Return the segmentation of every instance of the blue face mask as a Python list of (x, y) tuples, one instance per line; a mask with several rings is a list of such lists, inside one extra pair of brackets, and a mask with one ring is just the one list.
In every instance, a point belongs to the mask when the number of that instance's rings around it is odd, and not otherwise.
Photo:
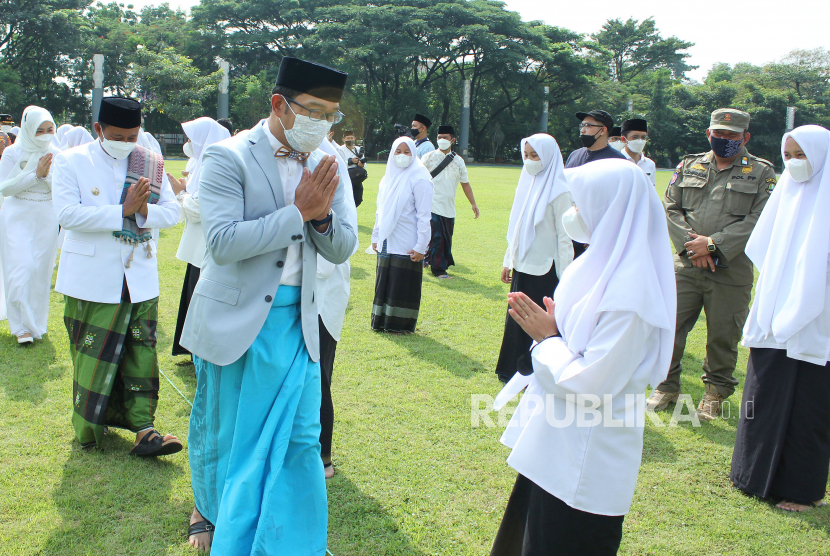
[(740, 140), (732, 140), (710, 136), (710, 144), (715, 155), (721, 158), (731, 158), (737, 156), (740, 152), (742, 148), (743, 138)]

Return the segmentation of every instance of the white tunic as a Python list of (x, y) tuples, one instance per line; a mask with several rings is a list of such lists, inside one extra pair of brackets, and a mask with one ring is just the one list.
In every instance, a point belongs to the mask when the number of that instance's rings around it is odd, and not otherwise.
[[(769, 336), (765, 335), (758, 324), (757, 315), (758, 307), (757, 303), (753, 303), (749, 316), (744, 327), (742, 345), (751, 348), (766, 348), (786, 350), (788, 358), (823, 366), (830, 360), (830, 345), (827, 340), (830, 336), (830, 272), (827, 272), (824, 302), (824, 310), (814, 319), (807, 324), (785, 342), (778, 342), (771, 332)], [(796, 233), (806, 234), (807, 227), (803, 226), (796, 229)], [(792, 284), (781, 284), (782, 289), (787, 289)], [(805, 238), (792, 238), (797, 243)]]
[[(652, 182), (652, 183), (656, 188), (657, 174), (656, 166), (653, 160), (642, 154), (641, 153), (639, 161), (635, 162), (638, 167), (643, 170)], [(629, 160), (634, 161), (626, 149), (625, 148), (620, 152)]]
[[(0, 259), (2, 263), (3, 287), (5, 291), (5, 314), (0, 316), (8, 318), (11, 333), (18, 336), (29, 332), (35, 339), (40, 339), (47, 331), (51, 283), (57, 251), (58, 233), (58, 224), (53, 206), (51, 187), (53, 165), (49, 173), (41, 182), (37, 183), (35, 172), (30, 173), (19, 182), (15, 188), (21, 191), (5, 199), (0, 208)], [(13, 145), (6, 148), (0, 161), (0, 181), (5, 180), (15, 165), (19, 165), (24, 152)]]
[[(635, 312), (602, 312), (584, 353), (573, 354), (561, 338), (547, 339), (532, 351), (534, 373), (527, 378), (517, 374), (513, 380), (529, 382), (528, 388), (501, 439), (504, 444), (513, 449), (507, 461), (511, 467), (572, 508), (600, 515), (624, 515), (629, 511), (641, 461), (644, 428), (645, 390), (657, 361), (660, 344), (660, 330), (644, 322)], [(600, 404), (592, 410), (593, 401), (578, 402), (580, 394), (596, 396)], [(591, 426), (597, 414), (602, 420)]]
[[(409, 251), (425, 254), (430, 240), (431, 232), (431, 206), (433, 191), (432, 181), (418, 180), (405, 184), (408, 189), (404, 194), (408, 197), (399, 218), (393, 230), (387, 240), (387, 250), (388, 254), (407, 255)], [(376, 220), (372, 235), (372, 242), (377, 244), (379, 235), (378, 219), (376, 214)], [(378, 252), (382, 251), (382, 245), (377, 245)]]
[[(550, 270), (552, 263), (556, 263), (556, 277), (561, 278), (566, 268), (573, 262), (574, 254), (572, 241), (564, 229), (562, 222), (562, 216), (574, 205), (570, 193), (563, 193), (547, 206), (544, 218), (536, 227), (534, 240), (524, 257), (514, 261), (514, 269), (520, 272), (536, 276), (542, 276)], [(510, 261), (509, 246), (503, 262), (503, 267), (509, 267)]]
[[(123, 229), (123, 219), (120, 199), (127, 172), (127, 159), (117, 160), (103, 150), (99, 140), (57, 154), (53, 166), (53, 190), (55, 210), (61, 225), (67, 231), (62, 250), (55, 289), (61, 293), (79, 299), (100, 303), (120, 304), (123, 284), (126, 279), (132, 302), (139, 303), (159, 296), (158, 263), (158, 251), (156, 241), (152, 238), (147, 244), (153, 256), (148, 257), (143, 244), (135, 247), (119, 241), (112, 234)], [(165, 175), (158, 204), (149, 204), (147, 218), (136, 213), (136, 224), (141, 228), (157, 230), (174, 226), (179, 222), (180, 208)]]
[[(276, 159), (283, 191), (285, 206), (293, 205), (296, 191), (302, 177), (304, 168), (303, 164), (297, 160), (286, 157), (278, 157)], [(296, 243), (288, 246), (282, 274), (281, 276), (280, 285), (297, 286), (302, 286), (302, 260), (301, 245)], [(283, 144), (270, 132), (268, 122), (266, 118), (261, 124), (264, 128), (265, 134), (275, 154)]]
[[(433, 178), (434, 190), (432, 205), (432, 213), (449, 218), (456, 218), (455, 201), (458, 183), (469, 183), (466, 166), (461, 156), (457, 155), (449, 165), (444, 168), (440, 174)], [(421, 159), (425, 166), (431, 172), (441, 164), (447, 155), (437, 149), (424, 155)]]

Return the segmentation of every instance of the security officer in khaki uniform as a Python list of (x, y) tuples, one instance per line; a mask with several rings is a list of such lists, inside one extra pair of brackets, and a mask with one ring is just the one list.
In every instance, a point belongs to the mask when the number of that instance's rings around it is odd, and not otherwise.
[(687, 337), (704, 308), (707, 321), (707, 354), (703, 364), (705, 393), (697, 409), (698, 419), (709, 420), (719, 417), (722, 401), (732, 394), (738, 381), (733, 377), (738, 355), (737, 347), (748, 312), (754, 275), (752, 263), (744, 252), (744, 248), (776, 182), (776, 175), (771, 163), (750, 154), (745, 147), (749, 139), (750, 114), (734, 109), (719, 109), (712, 113), (710, 126), (706, 133), (712, 148), (708, 153), (687, 155), (677, 167), (664, 197), (670, 235), (676, 253), (674, 257), (678, 300), (676, 333), (673, 356), (667, 379), (655, 389), (647, 404), (650, 409), (660, 410), (677, 400), (681, 390), (681, 362)]

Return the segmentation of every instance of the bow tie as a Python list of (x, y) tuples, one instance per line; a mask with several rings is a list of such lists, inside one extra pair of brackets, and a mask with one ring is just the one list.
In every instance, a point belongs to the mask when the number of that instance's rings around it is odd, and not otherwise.
[(288, 148), (284, 146), (280, 146), (275, 155), (276, 158), (281, 158), (285, 157), (290, 159), (294, 159), (302, 163), (304, 163), (308, 158), (310, 154), (309, 152), (299, 152)]

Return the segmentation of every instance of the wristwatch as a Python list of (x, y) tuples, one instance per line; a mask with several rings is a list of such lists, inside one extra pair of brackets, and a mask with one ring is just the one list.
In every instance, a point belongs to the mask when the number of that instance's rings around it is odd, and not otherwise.
[(710, 253), (714, 252), (717, 248), (714, 243), (711, 237), (710, 236), (707, 240), (707, 248)]
[(332, 211), (330, 210), (328, 214), (324, 219), (320, 220), (311, 219), (310, 222), (312, 225), (316, 227), (324, 225), (329, 223), (332, 221), (333, 215)]

